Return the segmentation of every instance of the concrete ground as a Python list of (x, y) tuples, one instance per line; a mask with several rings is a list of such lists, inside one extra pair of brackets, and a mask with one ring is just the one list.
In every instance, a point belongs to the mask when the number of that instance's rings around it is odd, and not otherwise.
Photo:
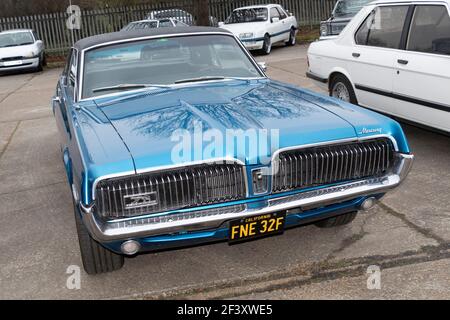
[[(359, 215), (352, 225), (326, 230), (310, 226), (289, 230), (284, 235), (231, 247), (223, 243), (144, 255), (127, 260), (122, 271), (90, 277), (81, 270), (81, 289), (69, 289), (66, 285), (70, 274), (66, 273), (69, 266), (82, 266), (71, 205), (71, 197), (60, 157), (57, 130), (49, 103), (61, 70), (52, 68), (41, 73), (27, 73), (0, 77), (0, 299), (25, 298), (62, 299), (67, 298), (189, 298), (270, 299), (385, 298), (389, 299), (422, 298), (450, 299), (450, 195), (450, 138), (405, 125), (406, 132), (417, 159), (408, 180), (370, 212)], [(275, 48), (269, 57), (256, 57), (269, 63), (269, 75), (273, 78), (317, 90), (304, 75), (306, 70), (305, 45), (291, 48)], [(368, 266), (380, 270), (379, 289), (368, 290), (368, 278), (378, 274), (368, 274)]]

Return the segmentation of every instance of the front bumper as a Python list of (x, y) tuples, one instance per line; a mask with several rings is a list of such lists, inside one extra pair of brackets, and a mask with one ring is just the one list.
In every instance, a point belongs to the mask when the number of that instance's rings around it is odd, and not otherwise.
[(26, 58), (16, 62), (20, 64), (14, 65), (5, 65), (5, 62), (0, 62), (0, 72), (13, 71), (27, 69), (34, 69), (38, 67), (39, 65), (40, 59), (39, 57), (36, 57), (32, 58)]
[(110, 221), (106, 222), (97, 219), (94, 206), (86, 207), (81, 204), (79, 205), (83, 221), (93, 238), (102, 243), (122, 240), (142, 238), (153, 236), (173, 235), (183, 233), (226, 228), (230, 220), (275, 212), (287, 211), (289, 217), (289, 210), (298, 209), (305, 211), (353, 200), (358, 198), (383, 194), (399, 185), (406, 177), (412, 166), (414, 156), (409, 154), (397, 154), (393, 171), (386, 176), (355, 181), (327, 187), (304, 191), (271, 199), (266, 199), (248, 203), (248, 202), (228, 204), (211, 208), (177, 210), (162, 216), (152, 216)]
[(246, 39), (242, 40), (241, 38), (241, 41), (245, 47), (249, 50), (259, 50), (263, 48), (264, 40), (262, 39), (252, 39), (248, 40)]

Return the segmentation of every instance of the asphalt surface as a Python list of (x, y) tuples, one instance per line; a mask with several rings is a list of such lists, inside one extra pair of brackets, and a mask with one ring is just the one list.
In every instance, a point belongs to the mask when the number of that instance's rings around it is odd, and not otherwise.
[[(189, 298), (270, 299), (385, 298), (389, 299), (420, 298), (450, 298), (450, 195), (450, 138), (405, 125), (405, 130), (417, 158), (413, 170), (404, 184), (386, 197), (375, 209), (358, 216), (352, 225), (326, 230), (310, 226), (289, 230), (282, 236), (269, 238), (236, 246), (229, 246), (224, 243), (143, 255), (126, 260), (124, 268), (114, 273), (90, 276), (81, 271), (80, 289), (68, 289), (66, 284), (69, 274), (65, 273), (70, 265), (81, 266), (81, 262), (71, 204), (71, 197), (62, 165), (57, 130), (50, 106), (60, 69), (52, 69), (39, 73), (25, 73), (0, 77), (0, 299), (25, 298), (55, 299), (72, 298)], [(268, 62), (270, 77), (315, 90), (318, 89), (304, 76), (306, 68), (305, 45), (291, 48), (275, 48), (269, 57), (256, 57)], [(367, 266), (376, 265), (380, 270), (380, 289), (368, 290)]]

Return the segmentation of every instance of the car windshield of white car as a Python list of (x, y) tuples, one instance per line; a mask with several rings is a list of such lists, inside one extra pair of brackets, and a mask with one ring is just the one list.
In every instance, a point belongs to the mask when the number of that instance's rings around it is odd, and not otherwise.
[(0, 48), (17, 46), (33, 44), (34, 42), (33, 36), (32, 36), (31, 32), (19, 32), (15, 33), (10, 33), (0, 34)]
[[(258, 68), (234, 37), (230, 35), (196, 35), (192, 36), (181, 36), (137, 41), (111, 45), (87, 51), (84, 58), (84, 70), (82, 90), (82, 97), (85, 98), (114, 93), (118, 91), (143, 89), (145, 85), (152, 84), (151, 88), (164, 85), (173, 85), (187, 79), (205, 79), (205, 81), (218, 81), (232, 78), (247, 79), (263, 77)], [(111, 88), (110, 93), (105, 88)]]
[(344, 18), (347, 17), (351, 17), (355, 15), (367, 4), (373, 1), (374, 0), (342, 0), (337, 3), (337, 4), (333, 13), (334, 17)]
[(268, 19), (268, 12), (267, 8), (252, 8), (248, 9), (241, 9), (233, 11), (233, 12), (225, 22), (225, 24), (243, 23), (256, 22), (267, 21)]

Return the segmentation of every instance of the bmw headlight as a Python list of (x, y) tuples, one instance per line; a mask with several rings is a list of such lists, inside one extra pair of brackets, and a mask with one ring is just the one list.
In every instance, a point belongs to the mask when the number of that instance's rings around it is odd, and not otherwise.
[(327, 36), (328, 34), (328, 26), (327, 22), (321, 22), (320, 27), (320, 32), (321, 36)]
[(239, 38), (242, 39), (246, 39), (253, 38), (254, 34), (252, 33), (241, 33), (240, 35), (239, 33)]

